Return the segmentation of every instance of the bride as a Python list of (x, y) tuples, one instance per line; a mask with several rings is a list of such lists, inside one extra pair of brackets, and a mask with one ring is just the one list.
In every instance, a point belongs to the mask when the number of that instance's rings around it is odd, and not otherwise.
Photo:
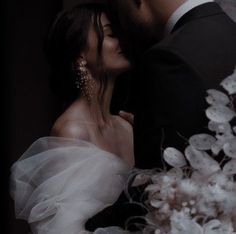
[[(57, 18), (50, 33), (48, 45), (48, 54), (52, 67), (56, 74), (52, 80), (52, 84), (56, 93), (71, 103), (65, 111), (56, 121), (51, 130), (51, 136), (41, 138), (34, 142), (18, 161), (12, 166), (11, 187), (11, 194), (15, 201), (15, 207), (16, 217), (27, 221), (30, 225), (33, 234), (70, 234), (87, 233), (84, 226), (86, 221), (100, 211), (114, 203), (122, 191), (129, 172), (134, 165), (132, 126), (125, 120), (118, 116), (111, 115), (109, 110), (113, 89), (117, 76), (130, 68), (130, 63), (123, 54), (118, 41), (112, 30), (105, 8), (101, 5), (91, 4), (81, 4), (60, 14)], [(115, 229), (105, 233), (119, 233), (119, 228)], [(101, 233), (101, 229), (94, 232)]]

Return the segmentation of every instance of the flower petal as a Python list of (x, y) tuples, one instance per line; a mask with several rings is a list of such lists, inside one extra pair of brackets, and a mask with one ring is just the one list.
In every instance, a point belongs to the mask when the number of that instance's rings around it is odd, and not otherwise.
[(228, 175), (232, 175), (236, 174), (236, 159), (233, 159), (231, 160), (224, 165), (223, 170), (224, 174)]
[(228, 122), (224, 123), (218, 123), (213, 121), (209, 121), (208, 125), (208, 129), (217, 133), (223, 133), (228, 135), (228, 134), (232, 133), (232, 130), (230, 124)]
[(212, 89), (208, 89), (210, 90), (207, 90), (208, 95), (206, 99), (207, 103), (211, 105), (219, 104), (226, 105), (230, 103), (230, 100), (228, 96), (224, 93), (220, 91)]
[(216, 139), (212, 136), (208, 134), (199, 134), (192, 136), (189, 140), (190, 145), (199, 150), (207, 150), (211, 149), (211, 147), (216, 141)]
[(166, 148), (163, 154), (164, 160), (170, 165), (176, 168), (182, 167), (186, 165), (186, 161), (184, 156), (181, 152), (174, 148), (170, 147), (168, 148)]
[(175, 181), (181, 180), (182, 179), (184, 174), (181, 168), (174, 168), (170, 169), (167, 173), (167, 175), (173, 178), (174, 178)]
[(221, 87), (222, 85), (224, 89), (228, 91), (227, 92), (231, 95), (236, 93), (236, 69), (235, 69), (233, 74), (224, 79), (221, 83)]
[(186, 158), (187, 158), (190, 164), (193, 168), (198, 170), (202, 172), (204, 174), (211, 174), (221, 169), (218, 163), (218, 162), (208, 155), (206, 152), (197, 150), (191, 146), (188, 146), (185, 151)]
[(230, 121), (235, 115), (234, 111), (233, 111), (229, 108), (223, 105), (213, 105), (206, 110), (206, 114), (209, 119), (215, 122), (220, 123), (225, 123)]
[(236, 137), (233, 138), (229, 140), (228, 141), (228, 142), (224, 144), (223, 149), (225, 154), (230, 157), (232, 158), (236, 158)]
[(224, 142), (221, 140), (217, 140), (213, 145), (212, 143), (211, 149), (212, 153), (216, 156), (218, 156), (219, 152), (223, 149)]

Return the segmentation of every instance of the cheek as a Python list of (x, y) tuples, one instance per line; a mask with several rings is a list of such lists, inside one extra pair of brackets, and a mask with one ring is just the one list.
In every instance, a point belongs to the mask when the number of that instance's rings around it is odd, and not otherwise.
[(119, 59), (120, 54), (118, 53), (120, 49), (119, 46), (119, 44), (114, 40), (115, 41), (109, 40), (104, 40), (102, 52), (102, 57), (104, 66), (108, 68), (108, 69), (113, 67)]
[(103, 52), (102, 50), (103, 56), (104, 58), (109, 55), (110, 56), (114, 56), (118, 55), (118, 53), (120, 49), (119, 45), (118, 40), (113, 39), (115, 40), (108, 38), (110, 39), (104, 39), (103, 46)]
[(118, 52), (121, 52), (121, 48), (120, 48), (118, 39), (107, 37), (109, 38), (104, 38), (103, 44), (102, 55), (103, 65), (107, 72), (116, 73), (118, 72), (119, 73), (128, 69), (129, 69), (130, 65), (129, 61), (121, 54)]
[(108, 72), (115, 73), (119, 72), (118, 73), (128, 70), (130, 67), (130, 63), (123, 55), (118, 53), (118, 50), (115, 50), (112, 49), (104, 51), (103, 56), (103, 65), (105, 69)]

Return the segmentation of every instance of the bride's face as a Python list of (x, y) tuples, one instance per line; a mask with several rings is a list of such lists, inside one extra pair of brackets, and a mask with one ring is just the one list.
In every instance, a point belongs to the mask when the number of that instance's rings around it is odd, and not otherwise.
[[(101, 53), (102, 65), (103, 70), (109, 75), (116, 76), (129, 69), (130, 67), (130, 63), (127, 59), (122, 52), (118, 38), (114, 35), (111, 26), (110, 22), (104, 13), (101, 16), (101, 22), (104, 36)], [(91, 71), (96, 71), (97, 62), (98, 48), (98, 40), (97, 35), (93, 26), (91, 26), (88, 34), (87, 49), (84, 55), (87, 62), (87, 66), (89, 67)]]

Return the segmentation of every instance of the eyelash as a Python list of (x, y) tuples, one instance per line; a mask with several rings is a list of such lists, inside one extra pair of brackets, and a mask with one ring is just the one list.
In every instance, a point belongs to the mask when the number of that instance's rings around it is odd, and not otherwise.
[(115, 37), (114, 33), (111, 33), (109, 34), (106, 35), (110, 37)]

